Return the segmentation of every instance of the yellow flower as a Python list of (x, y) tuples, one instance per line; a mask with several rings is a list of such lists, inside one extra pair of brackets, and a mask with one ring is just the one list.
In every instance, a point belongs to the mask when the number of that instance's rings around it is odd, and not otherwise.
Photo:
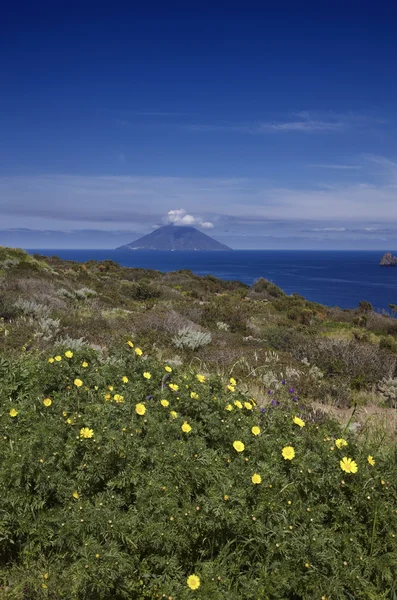
[(142, 416), (145, 414), (146, 410), (146, 408), (144, 404), (142, 403), (138, 403), (135, 408), (136, 413), (141, 416)]
[(66, 422), (68, 423), (66, 424), (73, 424), (73, 419), (69, 418), (68, 418)]
[(234, 403), (234, 404), (237, 408), (242, 409), (242, 405), (240, 401), (236, 400)]
[(113, 391), (114, 389), (115, 388), (111, 385), (109, 385), (108, 388), (109, 391)]
[(372, 455), (368, 455), (367, 459), (368, 463), (372, 466), (374, 466), (376, 461), (374, 460)]
[(88, 362), (84, 361), (83, 360), (82, 366), (83, 368), (87, 368), (88, 366)]
[(53, 362), (54, 364), (54, 358), (50, 357), (48, 360), (48, 362), (52, 364)]
[(340, 449), (347, 446), (348, 444), (349, 443), (345, 440), (341, 438), (337, 439), (336, 438), (335, 445), (336, 445), (338, 449)]
[(170, 414), (173, 419), (177, 418), (178, 414), (176, 411), (171, 411)]
[(149, 379), (152, 377), (151, 374), (152, 373), (146, 372), (143, 373), (144, 378)]
[(224, 408), (228, 411), (232, 411), (233, 410), (233, 406), (230, 404), (229, 404)]
[(138, 348), (135, 348), (135, 354), (138, 356), (142, 356), (143, 352), (140, 348), (136, 347)]
[(124, 402), (124, 398), (123, 395), (117, 394), (116, 393), (113, 397), (113, 398), (117, 403), (121, 403)]
[(164, 367), (166, 372), (170, 373), (172, 372), (172, 368), (171, 367), (167, 365), (167, 366)]
[(244, 407), (248, 410), (252, 410), (252, 406), (249, 402), (245, 402), (244, 405)]
[(244, 451), (245, 447), (244, 443), (243, 443), (240, 441), (234, 441), (233, 444), (234, 449), (238, 452), (240, 452)]
[(12, 408), (9, 412), (10, 417), (16, 417), (18, 415), (18, 411), (14, 408)]
[(73, 357), (73, 352), (69, 350), (65, 352), (65, 356), (70, 359), (71, 358)]
[(63, 411), (63, 413), (62, 413), (65, 418), (67, 415), (67, 411)]
[(80, 437), (83, 438), (92, 438), (94, 434), (94, 431), (91, 429), (87, 427), (85, 427), (80, 430)]
[(185, 421), (182, 425), (181, 428), (183, 432), (188, 433), (192, 430), (191, 426)]
[(228, 386), (227, 384), (227, 389), (232, 392), (236, 391), (235, 390), (235, 387), (229, 384)]
[(199, 399), (199, 395), (195, 392), (192, 391), (190, 394), (190, 397), (193, 399)]
[(293, 422), (299, 426), (301, 428), (305, 426), (305, 422), (301, 419), (299, 417), (295, 416), (294, 418), (293, 416)]
[(49, 398), (45, 398), (43, 401), (43, 405), (46, 407), (47, 407), (51, 406), (52, 402), (53, 401)]
[(128, 383), (128, 381), (129, 381), (127, 376), (123, 376), (122, 378), (122, 382), (124, 383)]
[(106, 395), (104, 396), (106, 400), (110, 400), (111, 399), (111, 395), (110, 393), (106, 393), (108, 394), (104, 394)]
[(358, 471), (358, 467), (355, 461), (354, 461), (350, 458), (344, 457), (340, 462), (340, 466), (343, 471), (347, 473), (355, 473)]
[(133, 348), (134, 346), (133, 342), (129, 340), (128, 339), (127, 344), (130, 348)]
[(230, 378), (229, 381), (232, 386), (236, 386), (237, 383), (235, 379), (234, 378)]
[(206, 381), (206, 377), (200, 374), (198, 374), (197, 373), (196, 378), (200, 383), (204, 383)]
[(197, 589), (200, 587), (200, 580), (198, 576), (196, 575), (190, 575), (187, 579), (187, 583), (188, 587), (192, 590), (196, 590)]
[(58, 355), (56, 356), (55, 357), (55, 361), (60, 362), (62, 359), (63, 358), (59, 355)]
[(162, 399), (160, 402), (163, 407), (168, 407), (169, 405), (169, 401), (165, 399)]
[(251, 430), (252, 434), (256, 436), (260, 434), (260, 428), (257, 426), (253, 426)]
[(291, 446), (287, 446), (282, 449), (282, 455), (285, 460), (292, 460), (295, 456), (295, 452), (293, 447)]
[(256, 473), (254, 474), (253, 474), (251, 479), (253, 484), (260, 484), (262, 481), (262, 479), (260, 475)]
[(179, 390), (179, 386), (176, 384), (171, 383), (170, 385), (169, 383), (169, 387), (172, 391), (176, 391), (175, 392)]
[(83, 384), (82, 380), (77, 378), (77, 379), (74, 380), (74, 385), (77, 387), (81, 387)]
[(72, 495), (75, 499), (79, 499), (79, 495), (77, 491), (74, 491)]

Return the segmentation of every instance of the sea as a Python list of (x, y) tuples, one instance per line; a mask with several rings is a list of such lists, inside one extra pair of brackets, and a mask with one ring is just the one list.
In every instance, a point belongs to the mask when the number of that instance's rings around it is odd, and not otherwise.
[(376, 311), (389, 311), (389, 304), (397, 304), (397, 267), (380, 267), (379, 263), (383, 251), (306, 251), (284, 250), (242, 250), (211, 252), (124, 251), (88, 249), (80, 250), (37, 249), (28, 251), (50, 256), (55, 255), (63, 259), (84, 262), (90, 260), (101, 261), (107, 259), (113, 260), (124, 266), (158, 270), (165, 272), (189, 269), (199, 275), (211, 274), (223, 280), (237, 280), (250, 285), (262, 276), (280, 287), (288, 294), (297, 293), (310, 300), (329, 306), (337, 306), (341, 308), (356, 308), (362, 299), (371, 303)]

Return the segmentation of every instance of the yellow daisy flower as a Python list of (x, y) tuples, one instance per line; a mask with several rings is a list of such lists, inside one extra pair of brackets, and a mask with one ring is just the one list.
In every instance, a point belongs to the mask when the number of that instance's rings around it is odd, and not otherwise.
[(75, 499), (79, 499), (79, 495), (77, 491), (74, 491), (72, 495)]
[(228, 411), (232, 411), (233, 410), (233, 406), (231, 404), (227, 404), (229, 405), (226, 405), (225, 409)]
[(253, 484), (260, 484), (262, 481), (262, 479), (260, 475), (256, 473), (252, 475), (251, 479)]
[(251, 430), (252, 434), (256, 436), (260, 434), (260, 428), (257, 426), (253, 426)]
[(142, 403), (138, 403), (135, 408), (136, 413), (141, 416), (142, 416), (145, 414), (146, 410), (146, 408), (144, 404)]
[(169, 387), (172, 391), (176, 391), (175, 392), (179, 390), (179, 386), (176, 384), (171, 383), (170, 385), (169, 383)]
[(14, 408), (12, 408), (9, 412), (9, 416), (12, 417), (16, 417), (18, 415), (18, 411)]
[(55, 359), (51, 357), (48, 359), (48, 362), (52, 364), (52, 362), (53, 364)]
[(73, 424), (73, 419), (69, 418), (66, 420), (67, 424), (71, 425), (69, 424)]
[(69, 350), (65, 352), (65, 357), (69, 358), (69, 359), (73, 357), (73, 352)]
[(122, 382), (124, 383), (128, 383), (129, 380), (127, 376), (123, 376), (122, 378)]
[(127, 344), (130, 348), (133, 348), (134, 346), (133, 342), (130, 340), (129, 341), (128, 339)]
[(62, 359), (63, 358), (59, 355), (58, 355), (56, 356), (55, 357), (55, 361), (60, 362)]
[(87, 427), (83, 427), (85, 428), (80, 429), (80, 437), (83, 438), (92, 438), (94, 435), (94, 431), (91, 429)]
[(244, 407), (248, 410), (252, 410), (252, 406), (249, 402), (245, 402), (244, 405)]
[(143, 375), (144, 378), (149, 379), (152, 377), (151, 373), (149, 372), (144, 372)]
[(88, 363), (87, 361), (83, 361), (82, 366), (83, 368), (87, 368), (88, 367)]
[(138, 356), (142, 356), (143, 352), (140, 348), (136, 347), (138, 348), (135, 348), (135, 354)]
[(77, 378), (74, 381), (74, 385), (77, 387), (81, 387), (83, 384), (82, 380)]
[(340, 466), (343, 471), (347, 473), (355, 473), (358, 471), (358, 467), (356, 462), (350, 458), (344, 457), (340, 462)]
[(295, 416), (294, 418), (293, 416), (293, 422), (299, 426), (301, 428), (305, 426), (305, 422), (301, 419), (299, 417)]
[(338, 449), (340, 449), (344, 447), (348, 446), (348, 442), (345, 440), (341, 438), (335, 440), (335, 445), (336, 445)]
[(188, 433), (193, 429), (191, 427), (186, 421), (182, 424), (181, 428), (183, 432)]
[(204, 383), (206, 381), (206, 377), (205, 376), (200, 374), (196, 374), (196, 378), (200, 383)]
[(51, 406), (52, 402), (53, 401), (49, 398), (45, 398), (43, 401), (43, 405), (46, 407), (47, 407)]
[(234, 441), (233, 444), (234, 449), (238, 452), (243, 452), (245, 448), (245, 444), (240, 441)]
[(111, 385), (109, 385), (108, 388), (109, 391), (113, 391), (114, 389), (115, 388)]
[(116, 393), (113, 397), (113, 398), (117, 403), (121, 403), (124, 402), (124, 398), (123, 395), (117, 394)]
[(240, 401), (236, 400), (234, 403), (234, 404), (237, 408), (242, 409), (242, 403)]
[(170, 414), (173, 419), (177, 418), (178, 414), (176, 411), (171, 411)]
[(227, 389), (232, 392), (236, 391), (235, 390), (235, 387), (229, 384), (228, 386), (227, 384)]
[(105, 399), (106, 401), (107, 399), (107, 401), (111, 399), (111, 395), (112, 394), (108, 393), (104, 395)]
[(287, 446), (282, 449), (282, 455), (285, 460), (292, 460), (295, 456), (295, 451), (293, 447), (291, 446)]
[(172, 368), (171, 367), (167, 365), (167, 366), (164, 367), (165, 371), (169, 373), (173, 372), (172, 371)]
[(199, 395), (195, 392), (192, 391), (190, 394), (190, 397), (193, 399), (199, 399)]
[(165, 399), (162, 399), (160, 402), (163, 407), (168, 407), (169, 405), (169, 401)]
[(196, 575), (190, 575), (187, 579), (187, 583), (188, 587), (192, 590), (196, 590), (197, 589), (200, 587), (200, 580), (198, 576)]
[(372, 466), (374, 466), (376, 461), (374, 460), (372, 455), (368, 455), (367, 459), (368, 463)]
[(236, 386), (237, 383), (235, 379), (233, 377), (229, 379), (229, 381), (232, 386)]

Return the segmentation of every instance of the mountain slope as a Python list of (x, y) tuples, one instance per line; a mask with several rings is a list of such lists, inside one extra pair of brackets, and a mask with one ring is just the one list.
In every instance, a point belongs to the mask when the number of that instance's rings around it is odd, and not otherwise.
[(207, 251), (232, 250), (227, 246), (222, 244), (193, 227), (187, 226), (182, 226), (168, 225), (159, 228), (151, 233), (128, 244), (116, 248), (116, 250), (146, 250), (169, 251)]

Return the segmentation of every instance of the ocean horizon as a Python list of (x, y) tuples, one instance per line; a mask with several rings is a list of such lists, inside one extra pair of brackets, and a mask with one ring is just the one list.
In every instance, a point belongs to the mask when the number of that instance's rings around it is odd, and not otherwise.
[(78, 262), (112, 260), (126, 267), (152, 269), (165, 272), (189, 269), (198, 275), (212, 275), (224, 280), (237, 280), (250, 285), (262, 276), (279, 286), (288, 294), (297, 293), (312, 301), (329, 306), (337, 306), (341, 308), (356, 308), (361, 300), (370, 301), (376, 311), (389, 311), (388, 304), (397, 304), (397, 268), (380, 267), (379, 262), (385, 251), (346, 250), (239, 250), (216, 252), (119, 251), (107, 249), (27, 249), (30, 254), (36, 253), (46, 256), (53, 256)]

